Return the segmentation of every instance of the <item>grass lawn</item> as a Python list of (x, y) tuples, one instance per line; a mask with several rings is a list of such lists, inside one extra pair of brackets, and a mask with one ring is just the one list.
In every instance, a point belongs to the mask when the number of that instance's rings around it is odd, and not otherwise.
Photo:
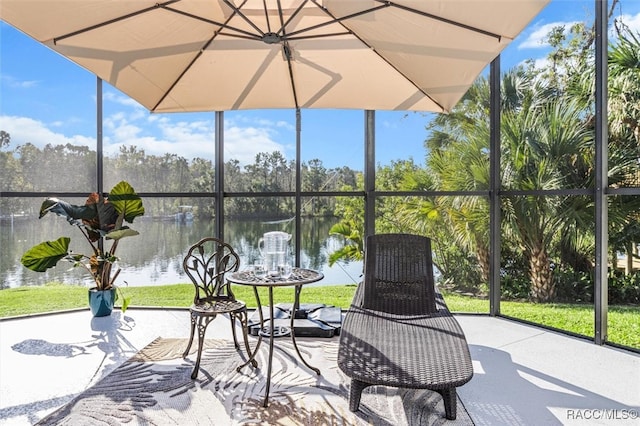
[[(51, 312), (88, 307), (87, 288), (56, 284), (51, 285), (0, 290), (0, 318)], [(503, 315), (559, 329), (586, 336), (592, 336), (594, 328), (594, 314), (593, 307), (589, 305), (553, 304), (539, 304), (511, 301), (501, 301), (501, 311)], [(148, 307), (188, 307), (193, 297), (193, 288), (191, 283), (159, 286), (129, 287), (122, 289), (125, 295), (131, 298), (131, 307), (141, 306)], [(609, 308), (608, 320), (609, 328), (608, 340), (617, 344), (640, 349), (640, 307), (614, 306)], [(348, 308), (355, 291), (355, 285), (330, 286), (312, 286), (305, 287), (301, 294), (301, 303), (317, 303)], [(445, 294), (445, 299), (451, 311), (463, 313), (489, 313), (489, 301), (456, 294)], [(245, 301), (250, 308), (255, 308), (256, 304), (252, 288), (242, 286), (233, 286), (236, 297)], [(274, 288), (274, 303), (291, 303), (293, 299), (294, 289), (290, 287)], [(268, 304), (268, 297), (266, 289), (260, 289), (260, 296), (263, 304)]]

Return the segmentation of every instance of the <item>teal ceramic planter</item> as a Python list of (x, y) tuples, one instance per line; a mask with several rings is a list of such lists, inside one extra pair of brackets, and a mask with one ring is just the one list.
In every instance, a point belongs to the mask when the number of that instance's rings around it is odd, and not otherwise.
[(98, 317), (109, 316), (112, 312), (116, 299), (116, 289), (112, 288), (108, 290), (104, 290), (100, 291), (95, 288), (91, 288), (88, 292), (88, 298), (91, 311), (94, 317)]

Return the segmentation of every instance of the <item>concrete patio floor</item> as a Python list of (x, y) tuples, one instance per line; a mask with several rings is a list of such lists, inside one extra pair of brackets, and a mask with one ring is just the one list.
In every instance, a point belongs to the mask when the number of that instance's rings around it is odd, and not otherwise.
[[(614, 348), (597, 346), (591, 342), (501, 318), (459, 315), (458, 320), (466, 334), (474, 364), (474, 378), (457, 391), (476, 425), (601, 425), (640, 424), (640, 354)], [(0, 321), (0, 425), (32, 425), (102, 378), (157, 337), (188, 337), (189, 316), (186, 310), (134, 309), (123, 314), (117, 310), (110, 317), (92, 318), (88, 310)], [(231, 338), (227, 318), (218, 318), (209, 327), (207, 338)]]

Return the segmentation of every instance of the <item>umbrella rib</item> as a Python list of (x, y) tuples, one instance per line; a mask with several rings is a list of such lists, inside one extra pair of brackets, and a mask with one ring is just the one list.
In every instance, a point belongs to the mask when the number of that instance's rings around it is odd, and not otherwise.
[[(281, 30), (279, 31), (283, 31), (283, 35), (284, 33), (284, 20), (281, 2), (280, 0), (277, 0), (277, 5), (279, 20), (280, 20)], [(268, 19), (268, 16), (266, 16), (268, 28), (270, 32), (271, 30), (270, 23)], [(266, 4), (265, 2), (265, 15), (267, 15), (267, 11)], [(300, 10), (299, 8), (296, 10), (296, 14)], [(303, 5), (306, 1), (306, 0), (302, 3)], [(266, 3), (266, 0), (262, 0), (265, 1)]]
[(168, 7), (162, 7), (166, 10), (197, 20), (207, 23), (242, 34), (244, 34), (248, 37), (242, 37), (237, 35), (229, 34), (225, 34), (227, 35), (250, 39), (255, 40), (261, 40), (262, 33), (259, 28), (255, 27), (256, 31), (260, 32), (260, 35), (255, 34), (245, 30), (228, 25), (228, 23), (235, 14), (239, 14), (243, 16), (239, 11), (235, 10), (233, 14), (227, 19), (227, 23), (223, 23), (215, 21), (199, 16), (186, 12)]
[(170, 0), (163, 3), (158, 3), (150, 7), (134, 12), (106, 21), (84, 28), (75, 31), (58, 37), (53, 38), (53, 42), (54, 46), (58, 41), (80, 34), (91, 31), (95, 29), (103, 27), (122, 20), (128, 19), (132, 17), (152, 11), (159, 8), (166, 8), (166, 6), (180, 1), (181, 0)]
[[(281, 16), (281, 22), (282, 26), (278, 32), (278, 33), (285, 34), (285, 30), (286, 28), (289, 24), (302, 10), (308, 1), (309, 0), (305, 0), (300, 3), (300, 4), (287, 20), (287, 22), (283, 23), (282, 22), (282, 13)], [(281, 10), (280, 6), (279, 4), (279, 9), (281, 13)]]
[(198, 59), (219, 33), (215, 32), (214, 34), (204, 45), (198, 52), (196, 55), (183, 70), (180, 74), (171, 85), (164, 93), (155, 105), (151, 109), (151, 111), (155, 111), (158, 107), (166, 98), (169, 94), (182, 78)]
[[(252, 27), (260, 34), (260, 37), (264, 36), (264, 32), (260, 28), (240, 10), (246, 3), (247, 0), (244, 1), (241, 5), (237, 7), (231, 4), (229, 0), (223, 0), (225, 4), (233, 10), (235, 14), (241, 18)], [(248, 34), (250, 33), (243, 31)], [(266, 8), (265, 11), (266, 13)]]
[[(350, 33), (362, 43), (374, 52), (378, 57), (386, 63), (398, 73), (404, 77), (408, 81), (422, 94), (429, 99), (443, 111), (447, 110), (437, 101), (409, 78), (395, 66), (391, 63), (375, 49), (375, 47), (366, 42), (361, 37), (354, 33), (350, 31)], [(329, 16), (342, 25), (345, 24), (340, 23), (338, 19), (333, 16), (330, 11), (325, 8), (320, 8)], [(311, 0), (312, 2), (316, 3), (317, 0)], [(387, 6), (382, 6), (375, 9), (377, 9)], [(348, 31), (350, 30), (345, 27)], [(299, 33), (300, 31), (296, 32)]]
[(345, 32), (340, 32), (328, 33), (312, 35), (305, 36), (291, 37), (287, 36), (286, 39), (288, 41), (302, 40), (306, 40), (322, 38), (333, 37), (337, 36), (352, 35), (352, 32), (348, 31), (343, 31)]
[(384, 0), (373, 0), (375, 1), (393, 7), (413, 13), (435, 20), (455, 26), (465, 29), (494, 38), (496, 38), (499, 42), (503, 36), (495, 33), (465, 24), (449, 19), (435, 15), (422, 11), (406, 6), (395, 3), (390, 1)]
[[(300, 33), (309, 31), (329, 25), (354, 18), (363, 15), (375, 12), (381, 9), (389, 7), (394, 7), (405, 11), (423, 16), (427, 18), (435, 20), (494, 38), (496, 38), (499, 42), (503, 37), (502, 35), (498, 34), (445, 18), (392, 2), (387, 0), (373, 0), (381, 5), (374, 7), (337, 18), (333, 16), (333, 20), (289, 33), (289, 37)], [(315, 5), (326, 12), (331, 16), (327, 9), (318, 3), (318, 0), (311, 0)]]
[(261, 37), (259, 37), (254, 34), (246, 35), (231, 33), (226, 32), (222, 31), (218, 31), (218, 35), (222, 36), (226, 36), (232, 38), (255, 41), (261, 41)]
[[(271, 33), (271, 25), (268, 13), (268, 8), (266, 2), (268, 0), (263, 0), (263, 6), (264, 16), (267, 27), (267, 33)], [(280, 10), (280, 3), (278, 0), (278, 10)]]
[[(349, 19), (356, 17), (374, 12), (381, 9), (389, 7), (389, 5), (385, 4), (371, 8), (369, 9), (354, 13), (338, 18), (332, 15), (326, 8), (319, 4), (318, 4), (317, 0), (311, 0), (317, 7), (324, 11), (327, 15), (331, 17), (332, 19), (326, 22), (319, 24), (314, 25), (300, 30), (289, 33), (287, 37), (310, 31), (330, 25)], [(353, 33), (349, 29), (349, 34)]]
[[(227, 22), (223, 24), (215, 24), (220, 27), (215, 31), (212, 36), (202, 47), (190, 62), (183, 70), (150, 111), (155, 111), (158, 107), (166, 98), (173, 89), (187, 72), (200, 57), (218, 35), (223, 34), (221, 30), (224, 28), (231, 28), (226, 24), (233, 18), (233, 14), (227, 18)], [(237, 36), (235, 37), (245, 38), (255, 40), (256, 36), (250, 33), (246, 33), (250, 35), (246, 37)], [(182, 12), (173, 9), (167, 8), (167, 10), (179, 13)]]

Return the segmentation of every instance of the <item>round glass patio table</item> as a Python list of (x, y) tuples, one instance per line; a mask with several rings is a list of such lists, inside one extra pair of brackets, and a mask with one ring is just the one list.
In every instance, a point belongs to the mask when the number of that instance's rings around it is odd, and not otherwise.
[[(285, 279), (279, 276), (257, 276), (251, 271), (244, 271), (236, 272), (227, 277), (231, 283), (253, 287), (254, 293), (256, 299), (260, 322), (260, 330), (258, 334), (258, 341), (255, 349), (246, 362), (236, 369), (239, 371), (254, 360), (262, 341), (263, 337), (269, 337), (269, 343), (266, 390), (263, 406), (267, 408), (270, 385), (273, 354), (274, 338), (279, 336), (290, 335), (294, 347), (301, 361), (310, 369), (320, 376), (320, 370), (310, 365), (303, 357), (296, 343), (294, 326), (295, 314), (299, 306), (299, 299), (301, 291), (303, 285), (313, 283), (323, 279), (325, 275), (315, 270), (300, 268), (293, 268), (291, 275)], [(291, 320), (289, 330), (274, 326), (273, 288), (295, 286), (294, 303), (290, 314)], [(263, 315), (261, 302), (258, 290), (259, 286), (268, 288), (269, 304), (269, 325), (265, 328), (265, 320)]]

